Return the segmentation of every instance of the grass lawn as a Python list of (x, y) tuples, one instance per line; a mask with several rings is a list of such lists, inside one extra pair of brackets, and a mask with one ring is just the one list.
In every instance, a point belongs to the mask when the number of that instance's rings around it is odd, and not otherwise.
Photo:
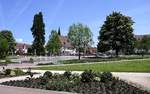
[(35, 68), (33, 69), (44, 70), (60, 70), (75, 71), (82, 71), (92, 69), (93, 71), (97, 71), (101, 72), (105, 71), (114, 72), (150, 72), (150, 59), (142, 59), (144, 60), (139, 60), (125, 61), (121, 61), (119, 62), (115, 61), (112, 63), (101, 63), (85, 64), (69, 65), (51, 66), (47, 66)]
[(150, 58), (150, 56), (148, 55), (143, 56), (143, 57), (139, 55), (126, 55), (126, 56), (115, 58), (117, 57), (105, 58), (100, 58), (96, 57), (84, 58), (80, 60), (76, 59), (71, 60), (67, 60), (59, 61), (60, 64), (69, 64), (82, 63), (96, 62), (112, 61), (116, 61), (123, 60), (130, 60), (139, 59), (143, 59)]

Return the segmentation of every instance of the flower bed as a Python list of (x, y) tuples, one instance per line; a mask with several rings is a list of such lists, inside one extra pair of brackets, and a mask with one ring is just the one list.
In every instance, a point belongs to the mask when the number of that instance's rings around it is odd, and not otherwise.
[(100, 73), (94, 73), (91, 71), (86, 71), (81, 74), (82, 75), (75, 74), (71, 74), (71, 72), (66, 72), (63, 74), (53, 74), (50, 72), (46, 72), (42, 77), (36, 78), (32, 78), (20, 81), (12, 81), (1, 83), (4, 85), (21, 87), (34, 88), (50, 90), (63, 91), (78, 93), (87, 94), (150, 94), (146, 91), (140, 89), (127, 83), (112, 76), (112, 74), (108, 72)]
[(0, 72), (0, 79), (3, 78), (13, 77), (27, 75), (31, 75), (36, 74), (38, 73), (31, 73), (29, 69), (27, 72), (23, 72), (21, 69), (17, 68), (15, 69), (4, 69), (1, 71)]

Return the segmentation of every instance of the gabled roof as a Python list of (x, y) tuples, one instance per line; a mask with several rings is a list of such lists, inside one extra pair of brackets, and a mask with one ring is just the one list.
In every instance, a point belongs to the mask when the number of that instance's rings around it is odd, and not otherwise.
[(69, 41), (68, 37), (66, 36), (61, 36), (59, 37), (61, 42), (62, 47), (70, 48), (74, 48), (73, 47)]

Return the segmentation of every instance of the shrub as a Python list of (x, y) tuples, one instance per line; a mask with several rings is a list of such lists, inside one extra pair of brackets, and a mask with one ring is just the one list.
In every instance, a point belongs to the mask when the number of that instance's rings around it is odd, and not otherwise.
[(81, 81), (86, 83), (87, 82), (92, 82), (94, 79), (94, 73), (93, 75), (92, 70), (87, 71), (89, 70), (85, 70), (81, 75)]
[(27, 73), (26, 71), (26, 74), (30, 75), (30, 78), (34, 77), (33, 76), (33, 72), (32, 74), (31, 69), (29, 66)]
[(47, 91), (48, 90), (52, 90), (65, 91), (69, 91), (73, 88), (74, 84), (74, 83), (68, 80), (61, 80), (59, 81), (55, 80), (53, 81), (49, 81), (49, 82), (46, 86)]
[(103, 72), (101, 75), (101, 82), (104, 82), (111, 81), (113, 77), (112, 73), (108, 72)]
[(67, 72), (64, 72), (63, 76), (69, 79), (70, 79), (70, 78), (72, 74), (70, 71), (65, 71)]
[(26, 73), (26, 74), (30, 74), (31, 72), (31, 68), (29, 67)]
[(5, 71), (5, 75), (10, 75), (11, 71), (11, 69), (6, 69)]
[(34, 63), (34, 62), (33, 58), (30, 58), (30, 63)]
[(16, 76), (22, 75), (25, 74), (21, 69), (17, 68), (14, 70)]
[(43, 76), (43, 77), (50, 78), (51, 78), (53, 74), (51, 73), (53, 72), (47, 71), (46, 71)]
[(11, 60), (8, 58), (6, 58), (6, 62), (7, 64), (11, 63)]
[(42, 85), (46, 85), (49, 81), (50, 80), (46, 77), (42, 77), (38, 78), (40, 79), (40, 84)]

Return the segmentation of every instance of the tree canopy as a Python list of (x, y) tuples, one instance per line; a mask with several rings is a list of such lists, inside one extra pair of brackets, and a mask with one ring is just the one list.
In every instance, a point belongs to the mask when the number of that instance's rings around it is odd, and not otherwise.
[(58, 35), (61, 36), (60, 26), (58, 29)]
[(49, 54), (57, 55), (60, 54), (61, 48), (61, 42), (58, 34), (56, 30), (52, 30), (51, 33), (51, 35), (49, 37), (48, 44), (47, 42), (46, 48)]
[(135, 47), (138, 51), (138, 53), (143, 54), (143, 55), (148, 53), (148, 52), (150, 49), (150, 36), (145, 36), (140, 40), (136, 40), (136, 47)]
[(8, 51), (9, 53), (13, 52), (14, 54), (15, 49), (15, 45), (16, 45), (14, 37), (11, 31), (7, 30), (3, 30), (0, 32), (1, 36), (1, 38), (2, 36), (4, 40), (5, 39), (8, 43)]
[(36, 55), (44, 55), (45, 53), (44, 45), (45, 43), (45, 24), (44, 24), (42, 12), (40, 12), (34, 16), (33, 24), (31, 29), (34, 40), (32, 45), (32, 49), (36, 52)]
[(3, 37), (0, 33), (0, 59), (3, 58), (5, 58), (7, 54), (8, 48), (8, 41), (4, 38)]
[(93, 42), (92, 39), (92, 33), (90, 29), (88, 29), (90, 28), (80, 23), (76, 24), (74, 24), (69, 27), (69, 31), (68, 36), (69, 40), (73, 46), (79, 53), (79, 58), (80, 60), (80, 55), (82, 48), (85, 52), (86, 48), (90, 47)]
[(122, 52), (125, 51), (132, 49), (133, 49), (134, 39), (133, 30), (132, 26), (134, 22), (132, 21), (131, 17), (127, 16), (124, 15), (119, 12), (113, 12), (113, 13), (107, 16), (106, 19), (106, 20), (102, 26), (99, 32), (100, 36), (98, 38), (99, 42), (97, 46), (99, 52), (105, 52), (111, 50), (115, 50), (116, 54), (117, 57), (118, 55), (118, 54), (121, 50)]

